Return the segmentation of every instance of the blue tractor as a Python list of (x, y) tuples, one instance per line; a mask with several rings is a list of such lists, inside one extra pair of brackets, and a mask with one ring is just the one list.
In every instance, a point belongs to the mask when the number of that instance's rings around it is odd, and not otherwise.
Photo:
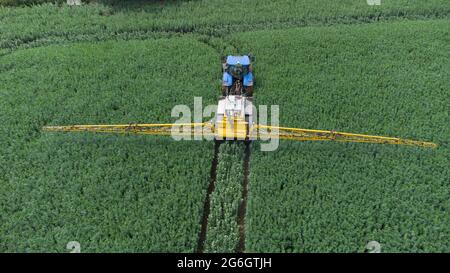
[(248, 97), (252, 97), (253, 93), (253, 85), (254, 83), (253, 70), (251, 62), (252, 57), (247, 55), (239, 56), (230, 56), (225, 57), (227, 58), (223, 64), (222, 96), (235, 95), (243, 95)]

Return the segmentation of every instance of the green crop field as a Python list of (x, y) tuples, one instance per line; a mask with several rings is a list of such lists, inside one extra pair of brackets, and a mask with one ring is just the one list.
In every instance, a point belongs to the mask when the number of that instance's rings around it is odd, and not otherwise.
[[(1, 97), (0, 106), (1, 111), (2, 181), (0, 185), (1, 222), (0, 227), (0, 248), (5, 251), (64, 251), (68, 238), (78, 238), (85, 251), (175, 251), (192, 252), (196, 246), (204, 198), (209, 177), (210, 162), (213, 155), (212, 144), (205, 142), (178, 142), (168, 139), (129, 136), (94, 136), (81, 133), (72, 135), (43, 134), (39, 128), (45, 124), (161, 122), (169, 122), (172, 105), (193, 103), (192, 95), (211, 100), (215, 97), (210, 91), (210, 85), (216, 84), (214, 52), (203, 44), (189, 38), (150, 41), (86, 43), (51, 46), (15, 52), (2, 58), (0, 82)], [(182, 77), (195, 77), (199, 72), (211, 80), (184, 83)], [(173, 74), (172, 81), (164, 81), (165, 74)], [(186, 85), (191, 91), (185, 93)]]
[[(393, 147), (364, 144), (302, 143), (283, 143), (276, 153), (261, 153), (257, 146), (252, 155), (247, 250), (252, 251), (298, 252), (325, 251), (364, 251), (365, 243), (374, 240), (380, 242), (386, 251), (449, 251), (450, 203), (448, 197), (450, 166), (448, 139), (450, 135), (449, 119), (450, 89), (448, 82), (450, 75), (450, 30), (448, 21), (429, 21), (425, 22), (407, 22), (371, 25), (296, 29), (238, 34), (235, 41), (260, 56), (257, 68), (258, 76), (263, 79), (258, 87), (258, 104), (270, 104), (276, 101), (280, 108), (280, 123), (289, 127), (314, 128), (428, 139), (441, 144), (439, 148), (430, 151), (417, 148)], [(285, 63), (289, 63), (286, 76)]]
[[(0, 252), (69, 252), (67, 242), (80, 242), (81, 252), (366, 252), (367, 242), (380, 242), (382, 252), (450, 252), (450, 85), (450, 4), (448, 0), (381, 0), (380, 6), (369, 6), (366, 0), (282, 0), (121, 1), (117, 0), (91, 1), (78, 7), (68, 7), (61, 1), (0, 1)], [(392, 136), (430, 141), (440, 145), (436, 149), (353, 143), (296, 142), (282, 141), (275, 152), (261, 152), (259, 143), (252, 143), (249, 151), (243, 143), (223, 143), (215, 150), (214, 143), (206, 141), (175, 141), (169, 137), (76, 133), (45, 133), (40, 128), (47, 125), (93, 124), (168, 123), (177, 120), (170, 113), (175, 105), (194, 106), (194, 97), (202, 97), (204, 106), (216, 104), (220, 86), (222, 54), (255, 54), (255, 105), (279, 105), (281, 126)]]

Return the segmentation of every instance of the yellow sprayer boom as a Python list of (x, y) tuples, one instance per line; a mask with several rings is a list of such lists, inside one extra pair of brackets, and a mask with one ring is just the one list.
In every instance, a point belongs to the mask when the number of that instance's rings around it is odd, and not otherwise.
[[(221, 127), (216, 128), (213, 123), (196, 123), (174, 124), (138, 124), (116, 125), (83, 125), (61, 126), (47, 126), (43, 128), (44, 131), (55, 132), (86, 132), (109, 133), (132, 134), (160, 135), (171, 136), (192, 136), (196, 134), (217, 139), (238, 139), (243, 140), (242, 133), (239, 128), (244, 128), (249, 125), (245, 121), (232, 122), (231, 125), (239, 129), (237, 133), (231, 128), (225, 130)], [(427, 148), (436, 148), (437, 144), (430, 142), (421, 141), (390, 137), (358, 134), (321, 130), (315, 130), (296, 128), (281, 127), (261, 125), (255, 124), (249, 129), (245, 139), (249, 140), (272, 139), (277, 139), (300, 141), (326, 141), (349, 142), (371, 143), (401, 145), (415, 146)]]

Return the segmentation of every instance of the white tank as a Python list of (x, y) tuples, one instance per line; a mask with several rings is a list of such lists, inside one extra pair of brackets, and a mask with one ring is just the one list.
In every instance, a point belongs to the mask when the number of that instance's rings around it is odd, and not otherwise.
[[(216, 122), (216, 128), (219, 128), (223, 121), (225, 115), (228, 121), (235, 120), (233, 119), (237, 118), (243, 122), (247, 122), (248, 126), (247, 127), (247, 135), (250, 130), (253, 123), (253, 102), (246, 97), (234, 95), (230, 95), (219, 99), (217, 111)], [(235, 128), (236, 131), (239, 128)], [(245, 131), (241, 133), (245, 133)]]

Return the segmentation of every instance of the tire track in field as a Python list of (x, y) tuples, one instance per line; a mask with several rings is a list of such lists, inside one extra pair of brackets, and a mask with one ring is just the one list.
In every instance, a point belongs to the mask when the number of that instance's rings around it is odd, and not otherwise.
[(239, 233), (239, 239), (238, 244), (236, 248), (236, 253), (243, 253), (245, 250), (245, 221), (247, 204), (248, 192), (249, 172), (250, 170), (251, 142), (246, 142), (245, 145), (244, 160), (243, 164), (244, 176), (242, 186), (242, 200), (239, 206), (238, 211), (238, 220), (237, 218)]
[(201, 229), (199, 235), (197, 246), (196, 253), (203, 253), (205, 244), (207, 230), (208, 224), (208, 220), (210, 212), (210, 202), (211, 194), (214, 192), (217, 173), (218, 158), (220, 143), (219, 141), (215, 141), (214, 150), (214, 154), (212, 162), (210, 176), (210, 180), (209, 184), (205, 198), (203, 209), (203, 215), (201, 221)]

